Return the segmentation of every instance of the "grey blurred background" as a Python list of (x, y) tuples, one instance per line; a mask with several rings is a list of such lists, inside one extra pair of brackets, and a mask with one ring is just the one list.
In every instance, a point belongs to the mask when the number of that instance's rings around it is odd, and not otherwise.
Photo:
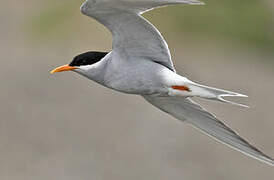
[[(2, 1), (0, 8), (1, 64), (0, 81), (0, 180), (88, 180), (129, 180), (177, 180), (186, 179), (197, 180), (204, 179), (215, 180), (246, 179), (253, 180), (274, 179), (274, 168), (247, 157), (218, 143), (192, 128), (159, 111), (144, 101), (141, 97), (121, 94), (102, 87), (73, 73), (62, 73), (52, 76), (48, 72), (57, 66), (68, 63), (77, 54), (91, 50), (111, 50), (111, 35), (104, 27), (93, 20), (80, 14), (79, 7), (82, 1), (70, 0), (63, 1), (47, 0), (29, 0), (25, 1)], [(169, 44), (177, 70), (181, 74), (200, 83), (247, 94), (249, 98), (239, 100), (251, 106), (250, 110), (229, 105), (197, 100), (258, 148), (273, 157), (274, 153), (274, 121), (273, 117), (274, 97), (273, 93), (274, 85), (274, 4), (272, 0), (225, 0), (221, 1), (209, 0), (206, 6), (181, 6), (158, 9), (144, 15), (159, 28)]]

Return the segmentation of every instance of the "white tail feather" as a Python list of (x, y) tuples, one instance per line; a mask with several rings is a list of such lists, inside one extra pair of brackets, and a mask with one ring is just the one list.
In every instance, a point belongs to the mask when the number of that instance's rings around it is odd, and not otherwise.
[[(227, 100), (223, 99), (223, 98), (225, 95), (221, 96), (220, 97), (219, 95), (218, 100), (222, 102), (227, 103), (234, 105), (241, 106), (242, 107), (249, 108), (249, 106), (242, 104)], [(244, 97), (244, 96), (234, 96), (237, 97)], [(246, 97), (248, 96), (245, 96), (245, 98)]]
[(224, 97), (249, 97), (246, 95), (229, 91), (215, 88), (202, 85), (194, 83), (192, 85), (192, 83), (189, 85), (190, 89), (194, 95), (199, 97), (211, 100), (214, 100), (239, 106), (248, 108), (248, 106), (246, 105), (241, 104), (224, 99)]

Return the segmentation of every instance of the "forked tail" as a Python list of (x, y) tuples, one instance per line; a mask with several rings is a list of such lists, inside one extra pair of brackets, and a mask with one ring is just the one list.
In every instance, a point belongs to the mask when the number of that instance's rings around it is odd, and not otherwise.
[(234, 102), (224, 99), (224, 97), (248, 97), (248, 96), (241, 94), (225, 90), (215, 88), (202, 85), (196, 83), (192, 83), (188, 85), (189, 89), (193, 92), (192, 93), (199, 97), (207, 99), (219, 101), (232, 104), (244, 107), (248, 107), (249, 106), (245, 105)]

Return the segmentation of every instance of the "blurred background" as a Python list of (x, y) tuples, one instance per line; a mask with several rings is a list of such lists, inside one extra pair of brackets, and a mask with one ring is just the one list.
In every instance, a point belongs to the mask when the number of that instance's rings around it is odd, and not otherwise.
[[(264, 179), (274, 179), (274, 168), (247, 157), (218, 143), (192, 128), (185, 125), (148, 104), (140, 97), (118, 93), (100, 86), (76, 74), (70, 73), (62, 73), (52, 76), (48, 72), (56, 67), (70, 62), (75, 55), (91, 50), (107, 51), (111, 50), (111, 35), (104, 27), (88, 17), (81, 15), (79, 8), (82, 1), (72, 0), (61, 1), (49, 0), (29, 0), (25, 1), (6, 1), (1, 3), (0, 10), (1, 62), (0, 83), (0, 180), (85, 180), (90, 179), (95, 180), (140, 180), (163, 180), (170, 179), (174, 180), (189, 179), (193, 180), (208, 179), (212, 180), (247, 179), (251, 180)], [(273, 117), (274, 97), (273, 93), (274, 85), (274, 0), (268, 0), (209, 0), (205, 6), (179, 6), (160, 9), (145, 14), (160, 30), (169, 44), (177, 70), (181, 74), (200, 83), (249, 95), (249, 99), (240, 99), (240, 102), (248, 104), (252, 107), (247, 109), (219, 103), (197, 100), (235, 130), (242, 136), (270, 156), (274, 157), (274, 121)]]

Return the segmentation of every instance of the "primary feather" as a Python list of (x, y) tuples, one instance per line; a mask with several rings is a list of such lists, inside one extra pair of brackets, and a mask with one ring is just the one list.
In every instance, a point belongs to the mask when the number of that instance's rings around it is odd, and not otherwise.
[(157, 62), (165, 66), (171, 70), (175, 71), (171, 58), (170, 52), (167, 44), (161, 34), (153, 25), (140, 15), (142, 13), (151, 9), (163, 6), (182, 3), (187, 4), (202, 4), (201, 2), (194, 0), (87, 0), (81, 7), (82, 13), (95, 19), (102, 24), (108, 28), (111, 32), (113, 36), (113, 56), (127, 56), (120, 58), (129, 59), (128, 56), (135, 57), (142, 59), (146, 58), (146, 59)]
[(197, 128), (206, 134), (238, 151), (239, 151), (249, 156), (259, 160), (268, 164), (274, 166), (274, 160), (270, 157), (263, 153), (255, 147), (253, 146), (241, 137), (235, 132), (218, 119), (213, 115), (204, 109), (199, 105), (188, 98), (172, 97), (161, 97), (143, 96), (148, 102), (178, 119), (188, 123)]

